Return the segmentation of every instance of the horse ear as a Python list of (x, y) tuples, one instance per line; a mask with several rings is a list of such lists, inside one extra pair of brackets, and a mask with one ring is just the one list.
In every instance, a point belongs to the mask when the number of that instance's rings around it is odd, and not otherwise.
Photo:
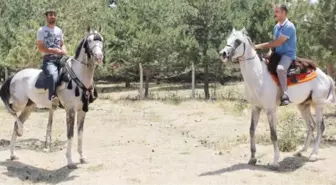
[(98, 27), (98, 32), (101, 32), (101, 26)]
[(242, 32), (243, 33), (246, 35), (248, 35), (246, 28), (245, 27), (241, 30)]
[(89, 25), (87, 28), (87, 32), (90, 33), (91, 29), (91, 27)]
[(237, 30), (234, 28), (233, 27), (232, 32), (235, 32)]

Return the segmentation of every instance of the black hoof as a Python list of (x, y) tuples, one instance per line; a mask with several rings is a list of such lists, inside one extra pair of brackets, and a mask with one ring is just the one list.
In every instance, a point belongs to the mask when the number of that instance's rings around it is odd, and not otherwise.
[(88, 162), (86, 159), (82, 158), (81, 160), (80, 158), (80, 163), (83, 164), (87, 164)]
[(273, 171), (279, 171), (280, 170), (280, 166), (277, 164), (278, 165), (271, 164), (273, 165), (269, 165), (269, 169)]
[(77, 165), (73, 164), (69, 164), (71, 165), (67, 165), (67, 168), (70, 170), (77, 169), (78, 168)]
[(253, 158), (251, 158), (248, 163), (250, 165), (256, 165), (257, 159)]
[(10, 157), (10, 160), (15, 161), (13, 160), (17, 160), (20, 159), (16, 156), (14, 155)]

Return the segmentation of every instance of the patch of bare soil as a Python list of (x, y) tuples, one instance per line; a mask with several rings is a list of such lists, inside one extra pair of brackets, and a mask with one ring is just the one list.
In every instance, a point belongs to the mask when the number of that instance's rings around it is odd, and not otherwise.
[[(18, 138), (16, 154), (19, 158), (18, 162), (9, 160), (9, 146), (14, 119), (4, 111), (0, 111), (1, 121), (2, 126), (0, 130), (0, 184), (124, 184), (268, 184), (336, 184), (336, 172), (335, 168), (336, 160), (336, 147), (333, 141), (321, 147), (319, 154), (319, 160), (315, 162), (307, 162), (310, 153), (306, 153), (301, 157), (293, 157), (291, 153), (281, 153), (280, 170), (276, 172), (269, 169), (268, 164), (273, 159), (273, 148), (271, 143), (257, 143), (257, 166), (247, 165), (250, 153), (249, 144), (249, 118), (232, 116), (217, 103), (194, 101), (183, 102), (179, 104), (170, 104), (154, 101), (119, 101), (97, 100), (91, 107), (86, 119), (84, 129), (84, 152), (89, 162), (88, 164), (79, 164), (77, 170), (69, 170), (65, 167), (66, 127), (64, 110), (60, 109), (56, 111), (53, 132), (53, 152), (47, 152), (43, 151), (48, 112), (34, 112), (25, 124), (23, 137)], [(269, 135), (267, 122), (260, 122), (257, 131), (259, 137)], [(76, 133), (73, 142), (73, 160), (79, 162), (79, 157), (76, 151), (77, 141)], [(328, 131), (325, 139), (333, 137), (332, 131)], [(327, 130), (335, 130), (335, 125), (328, 125)]]

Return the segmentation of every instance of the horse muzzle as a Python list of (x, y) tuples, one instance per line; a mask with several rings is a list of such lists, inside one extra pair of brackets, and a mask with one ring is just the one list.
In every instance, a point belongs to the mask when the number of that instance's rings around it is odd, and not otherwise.
[(223, 50), (224, 51), (220, 52), (220, 57), (223, 63), (227, 63), (229, 59), (230, 61), (232, 58), (232, 56), (230, 52)]
[(101, 63), (102, 65), (104, 57), (103, 54), (97, 54), (95, 57), (99, 66)]

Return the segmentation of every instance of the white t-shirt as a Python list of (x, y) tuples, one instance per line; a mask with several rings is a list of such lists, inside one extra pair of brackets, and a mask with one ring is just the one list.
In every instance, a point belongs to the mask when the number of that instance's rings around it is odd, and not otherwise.
[[(61, 42), (63, 39), (63, 33), (61, 29), (55, 25), (54, 28), (51, 28), (47, 26), (42, 26), (38, 31), (37, 36), (37, 40), (42, 40), (46, 48), (61, 48)], [(43, 53), (43, 56), (47, 54), (53, 54), (51, 53)]]

